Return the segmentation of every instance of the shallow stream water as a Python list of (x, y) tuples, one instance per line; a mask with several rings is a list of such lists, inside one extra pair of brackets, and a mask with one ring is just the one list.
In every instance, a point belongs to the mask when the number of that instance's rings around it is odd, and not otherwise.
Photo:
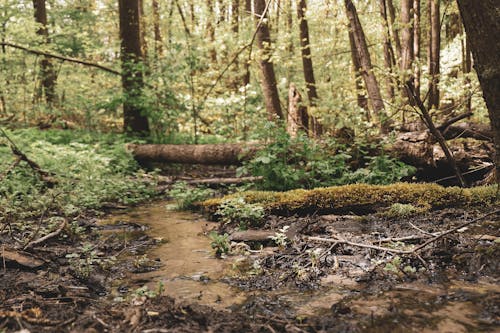
[[(500, 321), (497, 302), (500, 298), (500, 286), (490, 281), (470, 283), (459, 281), (449, 281), (444, 285), (416, 283), (401, 284), (386, 291), (378, 286), (375, 291), (363, 292), (369, 286), (356, 283), (354, 280), (333, 274), (323, 278), (320, 289), (308, 292), (286, 289), (270, 292), (263, 291), (251, 292), (240, 290), (225, 283), (222, 278), (234, 273), (234, 263), (242, 258), (231, 256), (225, 259), (215, 259), (207, 233), (216, 227), (215, 223), (208, 222), (198, 215), (190, 213), (167, 210), (167, 202), (158, 202), (135, 208), (125, 213), (115, 215), (101, 223), (110, 224), (118, 222), (145, 224), (149, 229), (145, 233), (154, 238), (161, 238), (163, 243), (146, 254), (151, 259), (157, 260), (163, 265), (158, 269), (150, 272), (130, 274), (125, 280), (131, 289), (146, 285), (153, 291), (160, 282), (164, 287), (164, 293), (177, 299), (211, 306), (218, 309), (227, 309), (231, 306), (241, 304), (250, 299), (264, 295), (271, 296), (278, 301), (291, 305), (296, 316), (331, 315), (333, 306), (344, 299), (348, 299), (350, 311), (356, 318), (365, 317), (374, 324), (374, 318), (384, 318), (392, 320), (386, 328), (391, 332), (396, 322), (406, 332), (414, 331), (415, 325), (419, 327), (418, 332), (449, 332), (494, 331), (496, 326)], [(488, 304), (482, 304), (486, 298), (490, 299)]]

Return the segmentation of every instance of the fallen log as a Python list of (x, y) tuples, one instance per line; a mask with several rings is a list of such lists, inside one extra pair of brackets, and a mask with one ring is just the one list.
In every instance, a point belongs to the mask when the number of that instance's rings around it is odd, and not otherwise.
[(180, 145), (166, 144), (146, 144), (142, 145), (130, 144), (126, 146), (132, 153), (134, 157), (139, 163), (156, 162), (168, 163), (191, 164), (218, 165), (240, 165), (242, 160), (247, 159), (252, 156), (258, 148), (255, 144), (211, 144), (189, 145), (184, 144)]

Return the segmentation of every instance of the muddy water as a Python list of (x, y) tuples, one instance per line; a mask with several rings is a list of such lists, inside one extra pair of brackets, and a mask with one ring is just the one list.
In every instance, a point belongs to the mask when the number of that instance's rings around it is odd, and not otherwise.
[(131, 274), (127, 279), (131, 289), (147, 285), (150, 290), (156, 290), (161, 282), (164, 287), (164, 293), (178, 299), (212, 306), (219, 308), (242, 302), (246, 297), (243, 293), (219, 280), (230, 267), (230, 262), (214, 258), (210, 245), (210, 239), (205, 235), (217, 224), (208, 222), (191, 213), (168, 210), (165, 201), (136, 208), (131, 212), (117, 215), (101, 223), (111, 224), (116, 222), (135, 223), (146, 225), (149, 229), (145, 232), (155, 238), (162, 240), (162, 244), (147, 253), (147, 257), (161, 263), (161, 267), (156, 270), (144, 273)]
[[(125, 279), (131, 289), (146, 285), (154, 291), (160, 281), (164, 286), (164, 293), (184, 301), (208, 305), (220, 309), (243, 303), (247, 300), (265, 295), (291, 307), (296, 318), (318, 315), (323, 316), (331, 316), (335, 314), (335, 305), (345, 301), (351, 320), (372, 323), (364, 327), (369, 331), (416, 332), (452, 332), (493, 331), (499, 320), (496, 310), (487, 308), (494, 307), (499, 298), (500, 288), (493, 280), (474, 283), (468, 283), (457, 281), (449, 281), (444, 285), (430, 285), (419, 282), (401, 284), (386, 291), (382, 284), (375, 287), (356, 283), (354, 279), (333, 273), (323, 278), (319, 290), (304, 292), (293, 289), (286, 289), (270, 292), (245, 292), (232, 287), (220, 280), (224, 277), (235, 273), (235, 263), (244, 257), (231, 256), (226, 259), (218, 259), (214, 258), (207, 233), (216, 226), (195, 214), (168, 210), (165, 201), (136, 208), (131, 212), (117, 215), (102, 223), (129, 222), (144, 224), (150, 228), (145, 232), (155, 238), (163, 238), (163, 243), (147, 253), (147, 257), (161, 261), (160, 269), (145, 273), (132, 274)], [(376, 325), (378, 330), (372, 330), (371, 325)]]

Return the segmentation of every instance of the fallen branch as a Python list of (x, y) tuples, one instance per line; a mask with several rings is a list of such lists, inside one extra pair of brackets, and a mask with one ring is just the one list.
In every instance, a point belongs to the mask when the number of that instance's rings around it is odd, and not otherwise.
[(325, 238), (309, 236), (305, 238), (312, 241), (317, 241), (329, 243), (340, 244), (344, 244), (362, 248), (374, 249), (375, 250), (392, 253), (410, 255), (414, 255), (418, 257), (418, 252), (427, 246), (437, 241), (445, 236), (457, 231), (465, 227), (475, 223), (489, 216), (494, 215), (500, 213), (500, 209), (493, 211), (467, 222), (448, 230), (440, 233), (434, 237), (430, 239), (424, 243), (416, 247), (411, 250), (402, 250), (379, 246), (368, 244), (358, 243), (352, 242), (342, 238), (335, 236), (332, 238)]
[(424, 104), (420, 98), (416, 93), (412, 81), (408, 81), (406, 84), (406, 88), (408, 92), (409, 96), (411, 96), (420, 111), (425, 124), (428, 128), (431, 133), (435, 138), (438, 142), (442, 149), (450, 165), (454, 171), (461, 186), (461, 187), (465, 187), (466, 183), (448, 146), (445, 139), (440, 131), (436, 128), (430, 115), (427, 109)]
[(36, 245), (38, 245), (57, 236), (64, 230), (67, 225), (67, 221), (65, 218), (58, 229), (36, 240), (31, 242), (24, 246), (24, 250), (31, 248)]
[(447, 235), (457, 231), (465, 227), (475, 223), (489, 216), (494, 215), (500, 213), (500, 209), (496, 210), (488, 213), (470, 221), (464, 223), (458, 226), (444, 232), (443, 232), (431, 239), (413, 249), (412, 253), (413, 252), (415, 253), (430, 244), (433, 243)]
[(46, 52), (29, 48), (15, 44), (6, 42), (1, 42), (0, 46), (5, 46), (10, 47), (24, 51), (31, 54), (40, 55), (64, 61), (80, 64), (86, 66), (97, 68), (106, 72), (117, 75), (121, 75), (121, 72), (99, 64), (86, 61), (73, 58), (67, 57), (62, 56)]

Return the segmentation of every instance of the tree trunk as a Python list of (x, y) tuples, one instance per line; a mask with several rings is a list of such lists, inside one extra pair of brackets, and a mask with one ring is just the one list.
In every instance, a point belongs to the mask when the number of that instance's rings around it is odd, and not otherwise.
[[(315, 106), (318, 98), (314, 74), (311, 51), (310, 45), (309, 30), (308, 23), (306, 18), (307, 8), (306, 0), (300, 0), (297, 9), (299, 23), (301, 52), (302, 58), (304, 78), (305, 78), (307, 94), (308, 95), (309, 105), (313, 107)], [(311, 124), (310, 129), (313, 136), (318, 138), (322, 133), (322, 126), (315, 117), (311, 115), (310, 118)]]
[(119, 0), (119, 7), (120, 28), (121, 48), (122, 74), (122, 86), (125, 99), (123, 104), (124, 122), (124, 132), (139, 135), (149, 135), (149, 125), (148, 120), (144, 112), (142, 97), (142, 90), (144, 85), (142, 69), (140, 68), (143, 57), (141, 43), (140, 5), (138, 0)]
[[(55, 90), (56, 84), (56, 80), (57, 76), (52, 63), (49, 58), (43, 57), (40, 63), (40, 68), (41, 82), (45, 96), (45, 99), (48, 105), (51, 106), (57, 102), (57, 96)], [(37, 35), (40, 36), (45, 44), (49, 43), (49, 36), (47, 24), (46, 0), (33, 0), (34, 10), (34, 17), (36, 22), (39, 26), (37, 31)]]
[(236, 165), (240, 164), (242, 160), (253, 155), (257, 149), (257, 146), (246, 144), (212, 144), (190, 145), (156, 144), (146, 144), (142, 145), (130, 144), (126, 146), (132, 153), (135, 159), (141, 163), (150, 162), (174, 163), (187, 164), (222, 165)]
[(160, 24), (160, 9), (159, 5), (158, 0), (152, 0), (152, 7), (154, 38), (154, 44), (155, 56), (158, 60), (158, 58), (162, 58), (163, 54), (163, 45)]
[(213, 64), (217, 63), (217, 51), (215, 47), (215, 23), (214, 25), (215, 16), (214, 9), (213, 4), (214, 6), (213, 0), (208, 0), (207, 2), (208, 14), (206, 29), (207, 36), (211, 44), (209, 48), (209, 55), (210, 59)]
[(470, 45), (474, 60), (474, 64), (483, 92), (483, 96), (487, 106), (492, 129), (494, 134), (496, 179), (497, 183), (500, 184), (500, 96), (499, 92), (500, 82), (500, 44), (497, 37), (500, 36), (500, 12), (497, 0), (483, 0), (479, 1), (469, 0), (457, 0), (467, 36), (467, 41)]
[(261, 84), (265, 101), (266, 108), (269, 120), (273, 120), (276, 118), (283, 119), (283, 114), (282, 112), (273, 64), (270, 59), (272, 50), (270, 33), (266, 18), (267, 17), (266, 6), (266, 0), (255, 0), (254, 2), (255, 18), (257, 30), (256, 38), (258, 46), (262, 53), (259, 61), (262, 74)]
[(441, 27), (440, 22), (440, 0), (429, 0), (430, 32), (428, 59), (428, 64), (430, 80), (428, 98), (428, 109), (439, 108), (440, 94), (438, 86), (439, 82), (440, 68), (440, 31)]
[(375, 115), (376, 114), (380, 122), (381, 132), (384, 133), (387, 131), (385, 115), (385, 110), (384, 103), (382, 98), (377, 80), (374, 73), (368, 48), (363, 30), (357, 14), (357, 12), (352, 0), (344, 0), (348, 19), (353, 33), (355, 45), (359, 56), (362, 70), (362, 74), (368, 94), (369, 100)]
[(309, 120), (307, 110), (302, 104), (302, 98), (300, 94), (295, 85), (292, 82), (290, 85), (288, 97), (289, 103), (288, 114), (287, 127), (287, 131), (292, 138), (296, 137), (300, 131), (307, 133)]
[(396, 48), (396, 64), (400, 65), (402, 56), (402, 49), (399, 34), (399, 30), (398, 25), (396, 21), (396, 15), (393, 0), (387, 0), (387, 8), (390, 20), (389, 26), (390, 26), (393, 41)]
[(365, 110), (367, 114), (367, 121), (371, 121), (370, 112), (368, 106), (368, 101), (365, 95), (361, 80), (363, 80), (361, 73), (361, 68), (359, 56), (355, 44), (353, 32), (350, 26), (348, 31), (351, 53), (351, 59), (352, 61), (355, 79), (355, 86), (357, 94), (357, 106)]
[(401, 11), (400, 13), (402, 29), (401, 30), (401, 65), (400, 67), (402, 75), (401, 78), (401, 82), (407, 82), (408, 80), (412, 81), (412, 85), (414, 86), (413, 78), (411, 73), (414, 57), (414, 49), (413, 51), (414, 44), (411, 9), (413, 8), (413, 0), (401, 0)]
[[(387, 71), (386, 78), (386, 93), (391, 103), (393, 103), (395, 98), (395, 90), (394, 92), (395, 83), (393, 79), (393, 69), (396, 63), (395, 59), (394, 50), (391, 41), (391, 30), (388, 19), (387, 8), (386, 0), (379, 0), (379, 7), (380, 13), (382, 17), (383, 22), (384, 34), (384, 44), (383, 48), (384, 56), (384, 65)], [(354, 46), (354, 42), (351, 31), (350, 36), (351, 55), (354, 64), (354, 60), (355, 62), (353, 50)], [(360, 96), (358, 93), (358, 106), (360, 106)], [(357, 70), (359, 73), (359, 64)]]
[(413, 0), (413, 23), (414, 27), (413, 34), (413, 44), (414, 58), (416, 61), (414, 65), (414, 80), (415, 92), (416, 96), (420, 98), (420, 81), (421, 75), (420, 60), (419, 62), (420, 56), (420, 51), (421, 29), (420, 19), (421, 15), (420, 0)]

